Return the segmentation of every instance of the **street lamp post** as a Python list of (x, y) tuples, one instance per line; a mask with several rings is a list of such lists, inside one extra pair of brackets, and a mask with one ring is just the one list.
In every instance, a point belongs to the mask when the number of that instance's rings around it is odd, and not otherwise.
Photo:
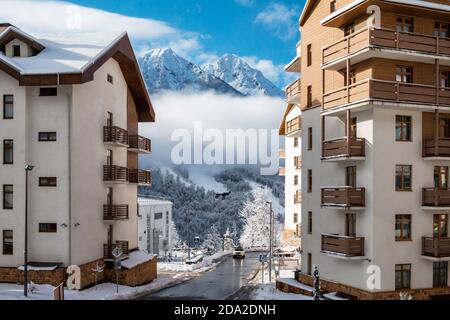
[(28, 298), (28, 175), (34, 168), (34, 166), (28, 165), (25, 168), (26, 177), (25, 178), (25, 230), (24, 235), (25, 233), (24, 254), (24, 296)]
[(269, 202), (268, 200), (267, 204), (269, 204), (270, 208), (270, 227), (269, 238), (270, 236), (269, 243), (269, 282), (271, 283), (272, 276), (271, 271), (272, 273), (272, 262), (273, 248), (272, 250), (273, 244), (273, 217), (272, 202)]

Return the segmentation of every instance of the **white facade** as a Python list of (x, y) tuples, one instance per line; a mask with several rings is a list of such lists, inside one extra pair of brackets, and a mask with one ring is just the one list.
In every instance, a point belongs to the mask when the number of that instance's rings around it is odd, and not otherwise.
[(138, 222), (139, 228), (139, 249), (152, 254), (160, 255), (164, 255), (171, 251), (172, 245), (172, 211), (173, 203), (168, 201), (159, 200), (153, 199), (139, 198), (139, 218)]

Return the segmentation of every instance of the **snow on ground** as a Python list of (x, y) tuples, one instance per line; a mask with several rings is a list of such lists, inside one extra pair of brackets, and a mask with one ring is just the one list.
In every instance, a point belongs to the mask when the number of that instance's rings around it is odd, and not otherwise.
[(207, 271), (212, 267), (221, 262), (224, 257), (231, 255), (231, 252), (220, 252), (213, 255), (205, 257), (202, 262), (194, 265), (188, 265), (181, 262), (167, 263), (158, 263), (158, 272), (191, 272), (196, 271), (196, 273), (201, 272)]
[(280, 291), (276, 289), (275, 284), (271, 283), (267, 283), (269, 284), (259, 285), (257, 288), (252, 294), (252, 300), (312, 300), (314, 298), (298, 294), (294, 294), (286, 293)]

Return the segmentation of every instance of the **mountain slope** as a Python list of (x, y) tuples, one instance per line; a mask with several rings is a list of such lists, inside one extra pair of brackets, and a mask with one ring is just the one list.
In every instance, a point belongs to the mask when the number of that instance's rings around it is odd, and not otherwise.
[(245, 95), (255, 95), (262, 94), (275, 97), (283, 97), (284, 93), (269, 80), (264, 76), (262, 72), (253, 68), (243, 59), (235, 55), (229, 54), (224, 56), (215, 63), (205, 68), (207, 72), (222, 80), (227, 83), (235, 89)]
[(220, 93), (238, 95), (242, 94), (236, 90), (222, 80), (215, 77), (193, 63), (186, 60), (178, 55), (171, 49), (155, 49), (148, 52), (143, 56), (139, 58), (139, 63), (141, 67), (144, 79), (150, 92), (154, 93), (160, 90), (172, 90), (176, 91), (187, 90), (199, 91), (214, 90)]

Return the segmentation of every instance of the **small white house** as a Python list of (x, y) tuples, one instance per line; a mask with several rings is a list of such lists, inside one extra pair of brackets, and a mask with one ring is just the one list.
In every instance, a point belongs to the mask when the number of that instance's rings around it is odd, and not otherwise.
[(161, 255), (167, 254), (171, 251), (172, 245), (172, 233), (171, 229), (172, 219), (172, 211), (173, 203), (169, 201), (143, 198), (138, 198), (139, 208), (139, 218), (138, 222), (139, 244), (139, 249), (152, 254)]

